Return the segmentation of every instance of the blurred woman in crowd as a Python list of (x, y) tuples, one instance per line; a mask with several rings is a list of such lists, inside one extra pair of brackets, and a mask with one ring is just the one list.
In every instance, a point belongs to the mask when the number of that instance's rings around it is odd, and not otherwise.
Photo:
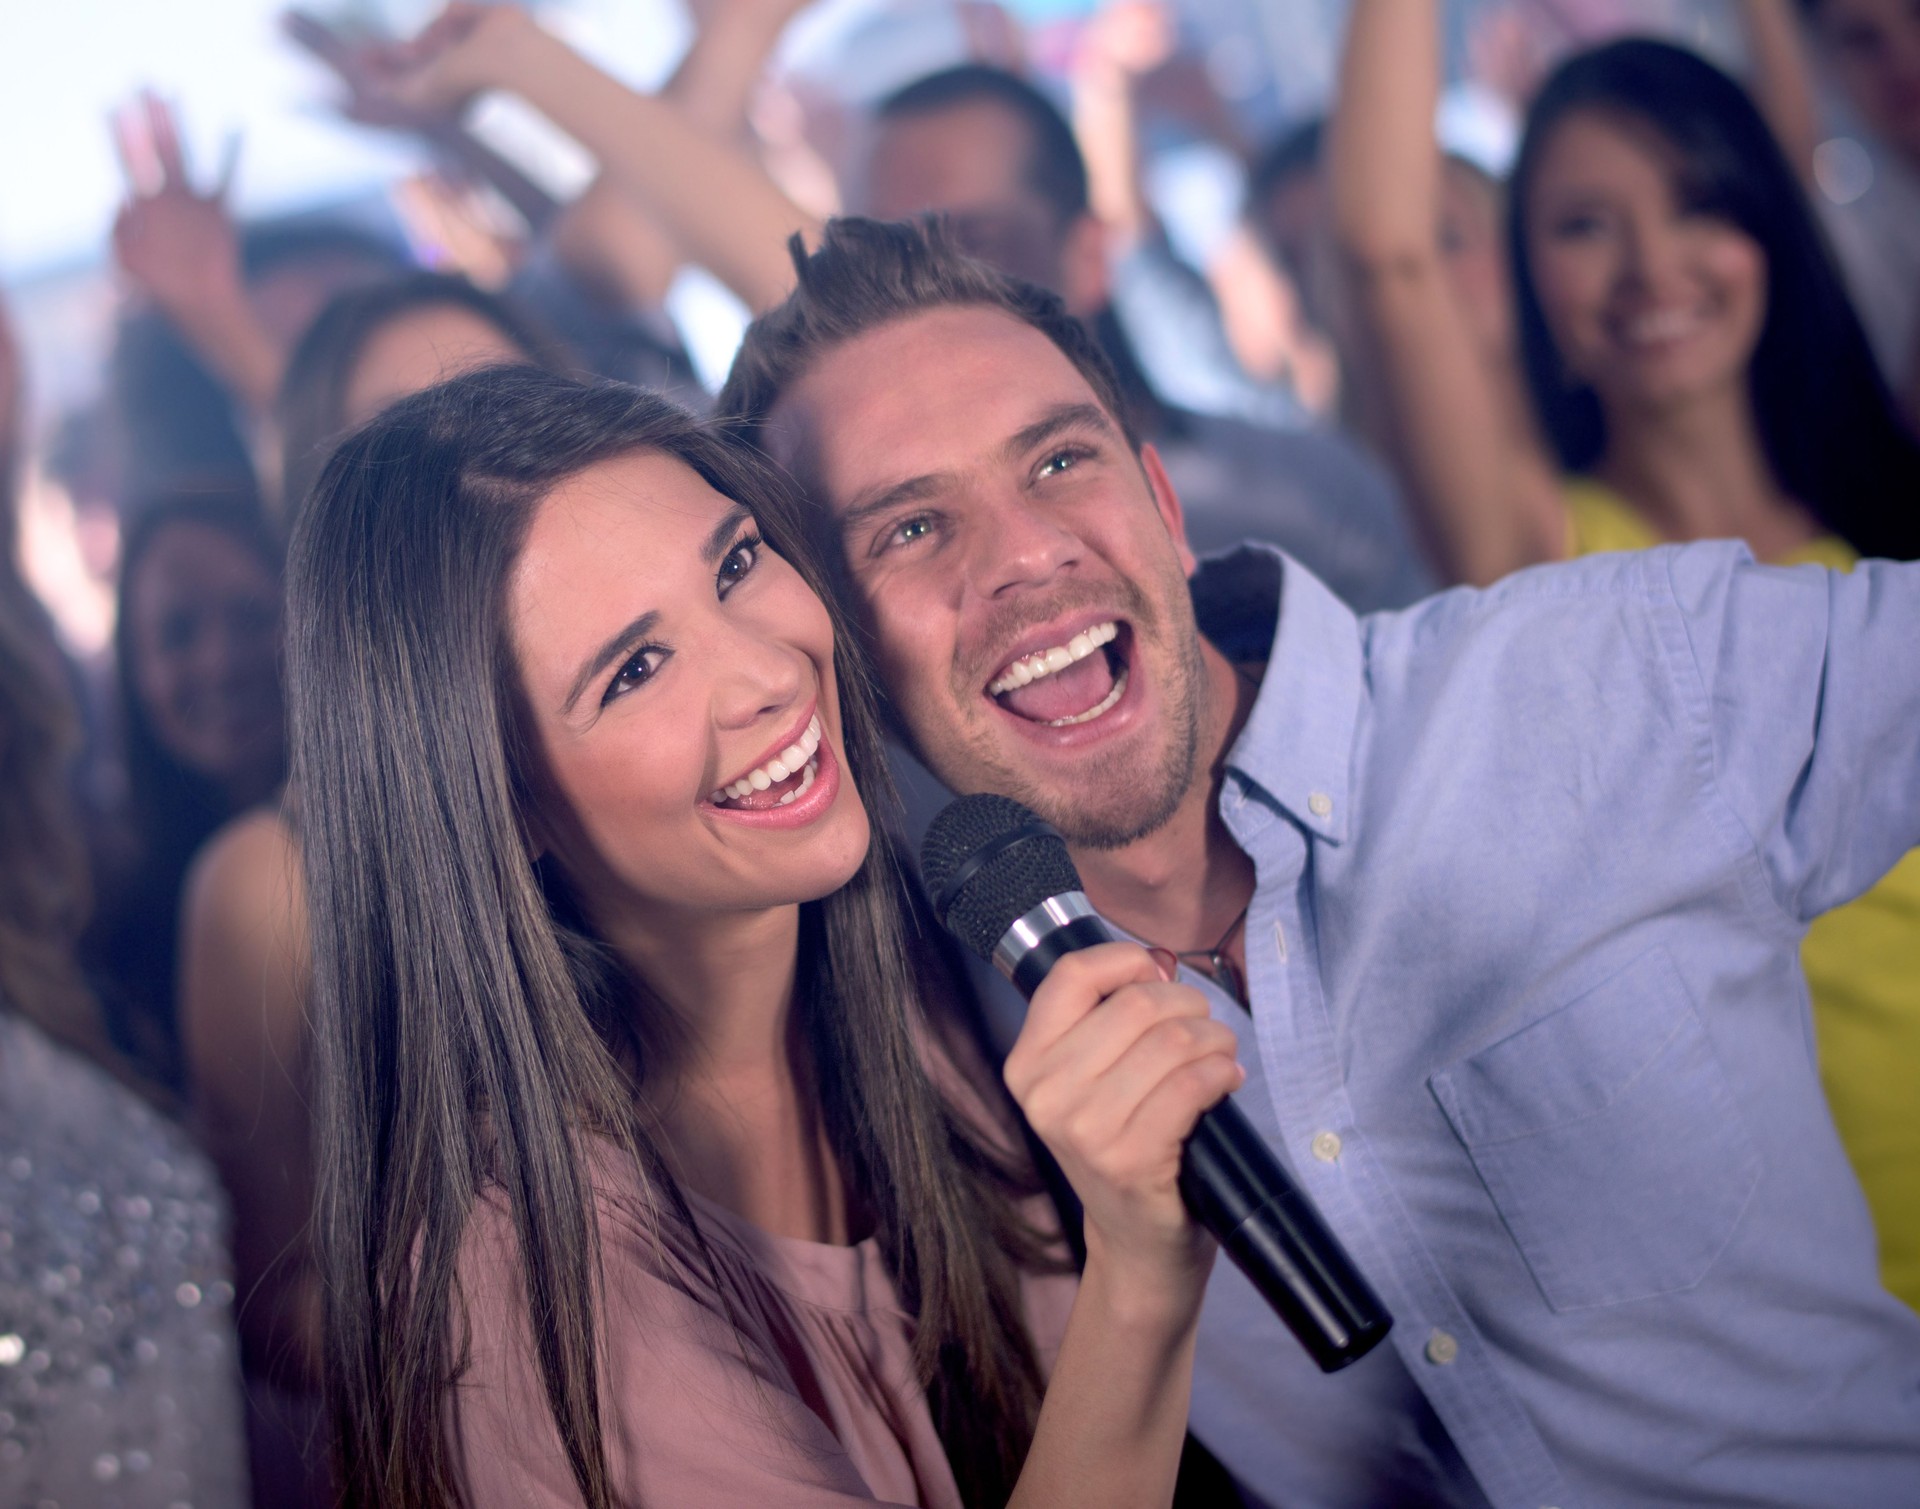
[(462, 277), (421, 271), (344, 294), (328, 304), (293, 351), (275, 409), (282, 454), (280, 493), (283, 513), (294, 514), (337, 442), (391, 401), (466, 370), (499, 363), (528, 362), (558, 371), (570, 363), (558, 343), (512, 302), (478, 288)]
[[(312, 1172), (307, 1014), (309, 978), (306, 908), (297, 837), (297, 805), (290, 799), (259, 805), (236, 817), (208, 842), (189, 879), (181, 929), (180, 1010), (196, 1129), (220, 1168), (234, 1211), (233, 1243), (258, 1503), (284, 1505), (331, 1502), (319, 1414), (319, 1299), (311, 1246)], [(341, 439), (395, 399), (476, 366), (516, 361), (556, 368), (566, 360), (554, 342), (509, 304), (452, 276), (419, 273), (343, 293), (325, 308), (292, 354), (276, 412), (283, 462), (282, 497), (298, 503)]]
[(223, 821), (271, 796), (283, 778), (286, 755), (280, 681), (280, 551), (252, 497), (235, 494), (179, 494), (140, 508), (124, 539), (115, 639), (119, 716), (127, 795), (100, 844), (99, 904), (82, 951), (99, 988), (115, 1042), (159, 1085), (177, 1092), (183, 1083), (174, 1000), (179, 897), (186, 869), (197, 849)]
[[(1741, 537), (1766, 561), (1850, 566), (1858, 555), (1920, 556), (1920, 448), (1902, 424), (1793, 174), (1768, 127), (1740, 87), (1698, 56), (1654, 41), (1623, 41), (1568, 59), (1535, 98), (1510, 190), (1510, 256), (1523, 363), (1545, 451), (1504, 423), (1434, 236), (1439, 162), (1431, 127), (1438, 72), (1434, 5), (1358, 0), (1352, 18), (1335, 121), (1331, 191), (1347, 296), (1388, 403), (1393, 452), (1440, 561), (1456, 579), (1486, 583), (1535, 561), (1698, 538)], [(1920, 950), (1920, 855), (1910, 856), (1868, 896), (1817, 921), (1804, 948), (1828, 1096), (1879, 1223), (1888, 1285), (1916, 1304), (1920, 1297)]]

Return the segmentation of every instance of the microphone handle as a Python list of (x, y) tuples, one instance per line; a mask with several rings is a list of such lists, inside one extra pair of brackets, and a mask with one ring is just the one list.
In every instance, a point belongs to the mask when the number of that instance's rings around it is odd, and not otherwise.
[[(1392, 1317), (1340, 1243), (1246, 1117), (1228, 1098), (1202, 1115), (1184, 1149), (1179, 1186), (1185, 1204), (1282, 1319), (1323, 1372), (1335, 1372), (1364, 1356), (1389, 1333)], [(1033, 939), (1008, 974), (1027, 999), (1065, 953), (1113, 941), (1113, 934), (1097, 917), (1084, 914)]]
[(1180, 1180), (1181, 1195), (1193, 1216), (1219, 1240), (1224, 1251), (1274, 1309), (1324, 1373), (1338, 1371), (1363, 1356), (1388, 1335), (1392, 1317), (1338, 1240), (1238, 1107), (1225, 1099), (1202, 1115), (1183, 1152)]

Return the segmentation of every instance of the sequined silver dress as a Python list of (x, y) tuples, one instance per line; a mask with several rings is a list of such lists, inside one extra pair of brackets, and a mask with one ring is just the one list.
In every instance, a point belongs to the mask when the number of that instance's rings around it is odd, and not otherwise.
[(222, 1203), (212, 1170), (179, 1131), (93, 1067), (54, 1046), (31, 1026), (0, 1009), (0, 1505), (29, 1509), (244, 1509), (248, 1497)]

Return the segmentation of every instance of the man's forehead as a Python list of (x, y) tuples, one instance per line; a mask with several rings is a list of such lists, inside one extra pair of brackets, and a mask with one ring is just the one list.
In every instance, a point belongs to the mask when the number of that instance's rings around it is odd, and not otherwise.
[(878, 327), (821, 355), (776, 405), (769, 419), (767, 444), (777, 457), (815, 488), (836, 512), (864, 496), (908, 478), (963, 469), (995, 453), (1007, 440), (1046, 413), (1074, 404), (1105, 409), (1082, 373), (1045, 334), (1001, 309), (961, 305), (926, 311)]

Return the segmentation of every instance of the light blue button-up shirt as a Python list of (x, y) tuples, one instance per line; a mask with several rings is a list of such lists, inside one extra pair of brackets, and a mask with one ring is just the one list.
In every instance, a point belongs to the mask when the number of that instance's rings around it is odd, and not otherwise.
[(1258, 870), (1246, 931), (1251, 1016), (1212, 989), (1216, 1015), (1236, 1027), (1252, 1077), (1239, 1096), (1396, 1315), (1390, 1343), (1342, 1374), (1322, 1377), (1234, 1269), (1219, 1265), (1203, 1316), (1192, 1427), (1239, 1478), (1279, 1505), (1702, 1505), (1920, 1506), (1920, 1318), (1881, 1289), (1871, 1219), (1825, 1108), (1797, 951), (1808, 920), (1864, 891), (1920, 838), (1920, 565), (1867, 563), (1852, 575), (1757, 566), (1740, 545), (1706, 544), (1548, 566), (1396, 613), (1357, 618), (1305, 570), (1273, 553), (1246, 551), (1206, 564), (1194, 584), (1203, 629), (1231, 659), (1267, 663), (1257, 703), (1230, 755), (1220, 814)]

